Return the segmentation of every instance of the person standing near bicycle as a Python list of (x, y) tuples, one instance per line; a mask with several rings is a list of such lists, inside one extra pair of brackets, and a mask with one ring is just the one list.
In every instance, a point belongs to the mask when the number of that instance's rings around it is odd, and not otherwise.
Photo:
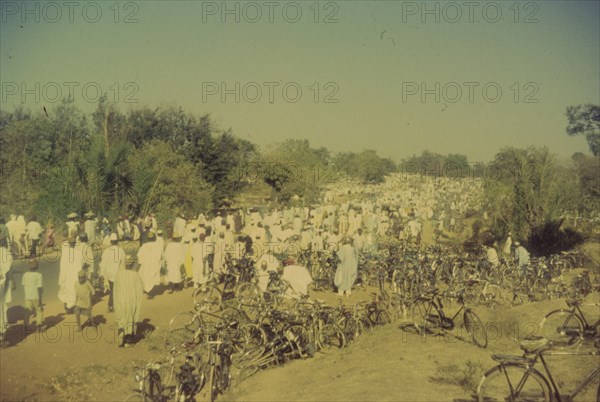
[(514, 242), (516, 248), (515, 253), (517, 265), (520, 273), (523, 278), (527, 274), (527, 270), (530, 263), (530, 257), (529, 253), (525, 248), (518, 240)]
[(357, 255), (350, 238), (344, 237), (342, 241), (342, 245), (338, 251), (337, 254), (340, 260), (334, 278), (334, 283), (338, 290), (338, 296), (342, 296), (345, 294), (348, 298), (351, 293), (351, 289), (357, 277), (358, 265)]
[(200, 288), (200, 287), (204, 288), (210, 277), (210, 271), (208, 259), (211, 243), (209, 242), (205, 242), (205, 236), (204, 232), (192, 237), (193, 241), (190, 250), (192, 262), (192, 266), (194, 289)]
[(496, 268), (499, 264), (500, 263), (498, 255), (496, 248), (497, 246), (497, 242), (495, 242), (491, 245), (486, 246), (486, 257), (489, 264), (490, 264), (492, 268)]

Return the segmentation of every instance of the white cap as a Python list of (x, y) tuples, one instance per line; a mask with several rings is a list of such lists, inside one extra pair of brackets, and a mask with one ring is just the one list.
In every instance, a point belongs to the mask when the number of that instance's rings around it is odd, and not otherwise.
[(110, 241), (118, 241), (118, 237), (116, 233), (112, 233), (109, 238)]

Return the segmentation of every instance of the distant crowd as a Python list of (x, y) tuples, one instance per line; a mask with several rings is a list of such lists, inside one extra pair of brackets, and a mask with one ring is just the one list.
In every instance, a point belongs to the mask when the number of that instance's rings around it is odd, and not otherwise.
[[(17, 285), (11, 278), (12, 257), (35, 257), (46, 247), (60, 248), (59, 297), (68, 313), (74, 313), (79, 327), (94, 324), (92, 305), (98, 291), (107, 295), (109, 311), (114, 312), (122, 347), (134, 333), (144, 297), (152, 298), (161, 281), (168, 284), (170, 293), (179, 290), (185, 286), (204, 287), (211, 281), (218, 281), (226, 271), (228, 260), (251, 259), (261, 288), (265, 286), (264, 277), (271, 271), (285, 272), (294, 284), (295, 295), (306, 294), (311, 273), (296, 262), (300, 255), (312, 252), (325, 252), (336, 254), (339, 260), (335, 277), (335, 285), (339, 296), (349, 295), (356, 280), (360, 256), (377, 252), (379, 240), (391, 237), (420, 244), (424, 222), (429, 221), (435, 231), (456, 231), (467, 210), (480, 210), (480, 184), (472, 180), (428, 179), (398, 175), (389, 177), (384, 184), (357, 186), (353, 183), (338, 183), (326, 191), (321, 204), (284, 207), (237, 208), (197, 214), (178, 212), (173, 220), (160, 225), (153, 213), (134, 219), (124, 215), (114, 222), (98, 217), (90, 210), (80, 221), (78, 213), (68, 214), (65, 225), (66, 241), (56, 246), (55, 225), (48, 224), (45, 231), (33, 215), (27, 224), (23, 216), (11, 215), (9, 221), (0, 220), (2, 318), (0, 327), (3, 337), (7, 330), (6, 309), (11, 300), (11, 290)], [(25, 322), (34, 314), (37, 329), (44, 330), (42, 273), (38, 271), (39, 259), (29, 258), (30, 271), (22, 279), (28, 313)], [(81, 324), (81, 315), (88, 316), (88, 323)]]

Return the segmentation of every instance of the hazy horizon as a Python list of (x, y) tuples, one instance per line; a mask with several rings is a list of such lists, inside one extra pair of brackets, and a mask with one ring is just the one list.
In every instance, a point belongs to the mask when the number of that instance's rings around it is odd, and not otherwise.
[(290, 138), (308, 139), (313, 147), (325, 147), (334, 152), (373, 150), (397, 162), (425, 150), (441, 154), (462, 153), (472, 161), (489, 161), (503, 146), (545, 146), (564, 159), (576, 152), (590, 153), (584, 136), (570, 137), (566, 134), (566, 107), (586, 103), (600, 104), (600, 3), (595, 1), (481, 2), (220, 2), (74, 2), (72, 10), (62, 2), (1, 2), (0, 53), (1, 109), (9, 111), (22, 104), (36, 113), (58, 104), (57, 89), (64, 95), (72, 88), (76, 106), (89, 113), (95, 108), (97, 88), (108, 94), (122, 112), (135, 108), (175, 105), (197, 116), (209, 113), (218, 126), (261, 147)]

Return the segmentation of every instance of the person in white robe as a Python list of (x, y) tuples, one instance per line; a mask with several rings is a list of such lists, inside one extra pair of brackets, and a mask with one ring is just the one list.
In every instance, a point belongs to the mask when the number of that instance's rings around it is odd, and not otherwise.
[(198, 237), (194, 237), (191, 247), (192, 268), (193, 276), (194, 288), (198, 288), (204, 286), (208, 282), (210, 275), (208, 264), (208, 256), (210, 252), (209, 248), (213, 245), (208, 242), (205, 242), (205, 235), (201, 233)]
[(304, 296), (308, 294), (308, 286), (313, 280), (307, 268), (301, 265), (296, 265), (295, 264), (284, 266), (282, 278), (290, 283), (291, 289), (287, 290), (285, 297), (292, 298), (299, 298), (300, 296)]
[(149, 232), (147, 236), (148, 241), (141, 246), (138, 251), (138, 259), (140, 266), (139, 273), (143, 283), (143, 289), (149, 299), (153, 297), (152, 292), (155, 286), (159, 285), (160, 281), (160, 270), (162, 263), (162, 250), (159, 243), (156, 242), (156, 236), (153, 232)]
[(167, 245), (164, 252), (164, 256), (167, 272), (167, 280), (169, 283), (169, 293), (173, 293), (174, 290), (181, 290), (183, 281), (182, 274), (182, 269), (185, 259), (185, 250), (179, 238), (174, 237)]
[(140, 317), (143, 295), (143, 283), (138, 271), (135, 268), (135, 259), (131, 256), (127, 256), (125, 261), (118, 270), (115, 278), (114, 293), (114, 299), (115, 315), (118, 331), (118, 346), (123, 347), (126, 341), (136, 334), (136, 323), (140, 321)]
[(109, 311), (114, 311), (114, 283), (118, 269), (124, 263), (126, 256), (124, 249), (118, 245), (118, 237), (116, 233), (112, 233), (109, 237), (110, 242), (110, 246), (103, 251), (101, 257), (99, 273), (108, 283), (109, 298), (108, 303), (108, 307)]
[(350, 296), (352, 287), (356, 279), (358, 267), (358, 262), (356, 252), (349, 238), (345, 237), (342, 242), (342, 245), (337, 254), (340, 260), (340, 262), (336, 270), (334, 278), (334, 283), (338, 290), (338, 295), (341, 296), (344, 294)]
[(62, 244), (61, 252), (58, 285), (59, 283), (58, 297), (64, 304), (66, 312), (70, 313), (75, 305), (76, 298), (75, 285), (78, 281), (78, 274), (84, 267), (84, 251), (81, 247), (77, 246), (77, 240), (76, 236), (70, 236), (66, 242)]
[(13, 279), (12, 280), (11, 270), (13, 259), (12, 255), (8, 247), (9, 238), (5, 238), (0, 245), (0, 342), (4, 342), (8, 326), (7, 314), (8, 306), (12, 301), (12, 291), (16, 289), (16, 285)]

